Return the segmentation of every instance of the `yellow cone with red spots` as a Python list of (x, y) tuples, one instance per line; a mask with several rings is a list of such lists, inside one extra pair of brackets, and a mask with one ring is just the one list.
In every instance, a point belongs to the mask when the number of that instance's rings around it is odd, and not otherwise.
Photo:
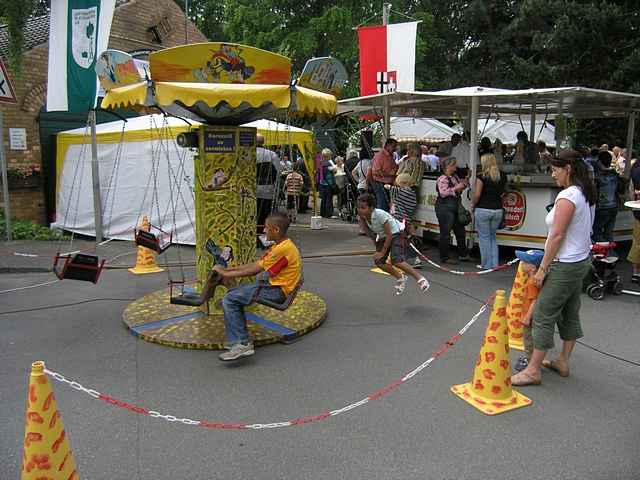
[[(157, 265), (156, 257), (157, 255), (155, 251), (142, 246), (138, 246), (136, 262), (135, 267), (129, 269), (130, 272), (136, 274), (145, 274), (165, 271)], [(151, 226), (147, 216), (144, 216), (139, 227), (141, 230), (150, 231)]]
[(479, 355), (476, 362), (473, 378), (471, 382), (465, 384), (455, 385), (451, 387), (453, 393), (487, 415), (494, 415), (525, 406), (531, 405), (531, 400), (512, 389), (510, 378), (512, 374), (509, 359), (509, 347), (507, 339), (508, 333), (506, 318), (506, 302), (504, 290), (497, 290), (492, 312)]
[(50, 383), (44, 371), (45, 363), (40, 361), (32, 364), (27, 401), (21, 480), (80, 480), (64, 427)]
[(517, 350), (524, 351), (524, 345), (523, 338), (524, 336), (522, 319), (526, 312), (523, 309), (525, 301), (524, 295), (525, 295), (526, 274), (524, 273), (522, 261), (520, 262), (517, 271), (512, 287), (508, 303), (506, 308), (507, 322), (509, 330), (509, 347)]

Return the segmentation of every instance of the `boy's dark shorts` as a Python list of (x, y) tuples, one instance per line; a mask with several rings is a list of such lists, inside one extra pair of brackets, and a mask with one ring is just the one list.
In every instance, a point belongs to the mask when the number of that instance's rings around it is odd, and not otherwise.
[(297, 208), (296, 203), (296, 197), (297, 196), (288, 194), (287, 197), (287, 209), (292, 210), (290, 209), (295, 209)]
[[(375, 261), (376, 266), (384, 265), (390, 254), (392, 264), (397, 264), (406, 261), (406, 243), (404, 235), (400, 234), (394, 234), (392, 236), (390, 248), (383, 257)], [(385, 239), (381, 238), (376, 243), (376, 251), (381, 251), (384, 245)]]

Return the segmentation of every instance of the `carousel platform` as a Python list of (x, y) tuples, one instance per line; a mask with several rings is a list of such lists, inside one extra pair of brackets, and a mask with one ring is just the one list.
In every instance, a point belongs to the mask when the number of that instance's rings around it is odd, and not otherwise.
[[(209, 312), (198, 308), (169, 304), (169, 290), (165, 289), (144, 296), (129, 304), (123, 313), (123, 321), (133, 334), (146, 341), (179, 348), (192, 349), (224, 349), (224, 326), (222, 312)], [(307, 291), (300, 291), (291, 305), (284, 312), (261, 305), (254, 304), (246, 309), (249, 333), (257, 346), (280, 342), (290, 342), (320, 326), (326, 317), (327, 307), (323, 299), (317, 295)]]

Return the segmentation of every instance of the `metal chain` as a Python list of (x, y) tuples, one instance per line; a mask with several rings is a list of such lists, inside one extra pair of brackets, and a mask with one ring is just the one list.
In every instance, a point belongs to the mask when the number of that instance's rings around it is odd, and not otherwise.
[(108, 395), (99, 393), (95, 390), (86, 388), (78, 382), (68, 380), (61, 374), (45, 369), (45, 373), (62, 383), (69, 385), (74, 389), (87, 394), (94, 398), (124, 409), (140, 414), (174, 423), (181, 423), (186, 425), (212, 429), (257, 430), (270, 429), (302, 425), (319, 421), (348, 412), (354, 409), (367, 404), (372, 401), (380, 399), (411, 379), (428, 367), (456, 343), (487, 309), (493, 300), (493, 296), (485, 301), (482, 306), (466, 325), (447, 341), (427, 360), (401, 378), (376, 391), (358, 401), (338, 409), (323, 412), (322, 414), (280, 422), (247, 424), (237, 423), (214, 423), (202, 420), (194, 420), (161, 413), (118, 400)]

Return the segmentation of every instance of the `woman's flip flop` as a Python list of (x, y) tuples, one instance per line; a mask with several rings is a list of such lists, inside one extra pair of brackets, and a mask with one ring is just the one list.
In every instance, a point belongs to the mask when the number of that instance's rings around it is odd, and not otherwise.
[(523, 372), (519, 372), (511, 377), (511, 386), (515, 386), (541, 385), (541, 379), (534, 377), (527, 373)]
[(556, 360), (543, 360), (542, 364), (544, 367), (557, 373), (562, 377), (569, 377), (569, 367), (566, 365)]

